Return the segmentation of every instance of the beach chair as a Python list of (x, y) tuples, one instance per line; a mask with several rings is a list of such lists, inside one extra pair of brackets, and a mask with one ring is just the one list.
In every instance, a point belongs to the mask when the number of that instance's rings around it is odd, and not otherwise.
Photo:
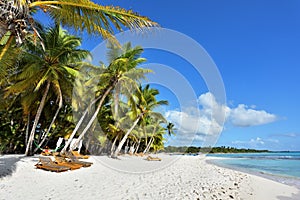
[(59, 152), (56, 152), (64, 146), (61, 146), (62, 142), (63, 142), (63, 138), (61, 137), (60, 137), (57, 142), (56, 144), (56, 148), (54, 149), (49, 149), (49, 148), (47, 145), (44, 149), (40, 148), (42, 150), (41, 155), (46, 156), (54, 156), (59, 155)]
[(162, 159), (161, 158), (148, 156), (146, 159), (146, 160), (151, 161), (161, 161)]
[(136, 153), (133, 155), (143, 157), (144, 155), (144, 153), (142, 152), (138, 153)]
[(39, 161), (35, 166), (39, 169), (41, 169), (54, 172), (61, 172), (65, 171), (70, 170), (70, 167), (62, 166), (60, 166), (55, 163), (48, 157), (41, 157), (40, 156)]
[(68, 152), (66, 152), (65, 155), (67, 158), (71, 160), (71, 162), (78, 164), (80, 164), (84, 167), (89, 167), (94, 163), (90, 162), (83, 161), (77, 160), (79, 159), (72, 154)]
[(70, 168), (71, 170), (75, 170), (80, 168), (84, 165), (78, 163), (70, 162), (64, 158), (63, 157), (55, 156), (55, 163), (59, 165), (60, 166), (65, 166)]
[(71, 151), (72, 154), (79, 159), (87, 159), (90, 157), (87, 155), (83, 155), (81, 154), (77, 151)]

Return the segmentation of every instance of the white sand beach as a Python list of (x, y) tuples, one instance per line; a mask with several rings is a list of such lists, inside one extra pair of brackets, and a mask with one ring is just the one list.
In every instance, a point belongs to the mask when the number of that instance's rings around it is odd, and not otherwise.
[(34, 168), (39, 156), (29, 157), (24, 157), (20, 155), (8, 155), (0, 156), (0, 199), (5, 200), (12, 199), (16, 200), (21, 199), (30, 199), (34, 200), (41, 199), (53, 200), (80, 199), (177, 199), (207, 199), (224, 200), (229, 199), (262, 200), (279, 200), (299, 199), (300, 189), (256, 176), (232, 170), (219, 167), (206, 162), (206, 158), (198, 156), (172, 156), (159, 154), (163, 161), (146, 161), (145, 157), (127, 156), (120, 156), (120, 160), (111, 159), (104, 156), (93, 156), (86, 160), (94, 163), (91, 167), (70, 171), (58, 173), (50, 172)]

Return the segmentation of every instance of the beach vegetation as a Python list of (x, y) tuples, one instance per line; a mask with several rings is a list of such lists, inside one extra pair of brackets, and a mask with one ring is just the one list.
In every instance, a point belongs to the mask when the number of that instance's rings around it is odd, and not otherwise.
[(201, 153), (253, 153), (270, 152), (267, 150), (261, 150), (245, 148), (238, 148), (232, 147), (226, 146), (228, 147), (223, 146), (217, 147), (205, 147), (187, 146), (178, 146), (180, 147), (174, 146), (168, 146), (164, 148), (163, 152), (172, 153), (194, 154)]
[[(147, 74), (153, 71), (139, 67), (146, 59), (141, 57), (143, 50), (141, 46), (132, 47), (130, 43), (126, 43), (122, 47), (109, 42), (108, 61), (108, 66), (101, 62), (98, 67), (82, 61), (91, 55), (88, 51), (80, 49), (81, 41), (79, 37), (70, 34), (59, 25), (49, 28), (40, 27), (40, 35), (43, 40), (43, 44), (37, 45), (30, 41), (19, 47), (22, 55), (16, 63), (15, 70), (11, 71), (6, 81), (1, 84), (1, 94), (2, 103), (0, 109), (1, 115), (0, 120), (2, 128), (0, 138), (2, 152), (8, 153), (25, 152), (26, 156), (41, 151), (43, 146), (55, 144), (59, 136), (69, 140), (65, 144), (61, 154), (70, 149), (70, 142), (75, 136), (78, 140), (87, 138), (85, 149), (93, 153), (106, 153), (115, 158), (120, 152), (125, 152), (126, 146), (134, 149), (133, 153), (147, 153), (151, 151), (156, 152), (164, 148), (164, 134), (174, 134), (174, 125), (166, 120), (163, 115), (156, 110), (160, 106), (169, 104), (166, 100), (157, 100), (160, 91), (148, 85), (143, 86), (142, 82)], [(95, 97), (91, 99), (88, 93)], [(100, 132), (98, 127), (97, 122), (100, 126)], [(73, 115), (74, 111), (78, 115)], [(94, 111), (91, 107), (95, 106)]]
[(43, 40), (44, 45), (34, 45), (33, 42), (27, 42), (23, 48), (22, 67), (17, 73), (12, 76), (12, 84), (5, 88), (5, 95), (8, 96), (17, 94), (21, 96), (21, 103), (23, 107), (23, 111), (24, 115), (29, 115), (34, 116), (33, 123), (27, 141), (25, 154), (28, 155), (32, 153), (32, 148), (34, 137), (44, 108), (47, 102), (52, 106), (56, 105), (57, 107), (46, 134), (49, 134), (49, 132), (56, 119), (63, 104), (63, 96), (70, 96), (69, 87), (70, 89), (74, 79), (77, 75), (79, 66), (82, 60), (88, 56), (89, 56), (89, 52), (78, 48), (81, 44), (81, 39), (75, 36), (69, 34), (58, 25), (44, 31), (40, 35)]

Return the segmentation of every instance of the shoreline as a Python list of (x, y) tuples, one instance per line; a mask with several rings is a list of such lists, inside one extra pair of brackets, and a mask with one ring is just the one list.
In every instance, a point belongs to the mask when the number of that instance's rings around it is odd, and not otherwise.
[[(9, 199), (19, 200), (28, 199), (77, 199), (93, 199), (97, 198), (104, 199), (198, 199), (240, 199), (254, 200), (258, 199), (279, 200), (295, 200), (300, 198), (300, 189), (257, 176), (207, 163), (208, 159), (203, 156), (171, 156), (164, 154), (154, 154), (150, 156), (162, 158), (162, 161), (148, 161), (143, 157), (131, 156), (127, 155), (121, 156), (119, 160), (109, 158), (106, 156), (92, 156), (87, 160), (94, 163), (91, 167), (70, 171), (58, 173), (36, 169), (34, 166), (38, 159), (39, 155), (31, 157), (25, 157), (22, 155), (8, 155), (0, 156), (0, 175), (2, 174), (0, 181), (0, 200)], [(157, 170), (134, 173), (125, 170), (130, 169), (143, 169), (157, 168)], [(119, 166), (123, 171), (112, 169)], [(2, 173), (7, 173), (5, 177)]]
[(300, 178), (298, 177), (290, 176), (286, 176), (277, 174), (273, 174), (265, 172), (262, 172), (254, 170), (248, 169), (248, 170), (245, 168), (239, 167), (218, 163), (213, 161), (215, 160), (222, 159), (226, 159), (228, 158), (210, 157), (205, 157), (207, 158), (206, 162), (210, 164), (218, 166), (224, 168), (232, 170), (234, 170), (260, 177), (264, 178), (284, 184), (291, 186), (297, 187), (300, 191)]

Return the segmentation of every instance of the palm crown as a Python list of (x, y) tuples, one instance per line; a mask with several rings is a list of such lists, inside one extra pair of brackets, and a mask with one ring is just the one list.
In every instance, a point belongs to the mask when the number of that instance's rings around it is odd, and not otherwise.
[(53, 20), (60, 23), (64, 26), (72, 27), (76, 30), (82, 31), (84, 30), (91, 34), (91, 33), (98, 34), (104, 38), (111, 38), (114, 33), (114, 29), (122, 31), (123, 26), (131, 29), (157, 26), (157, 24), (146, 17), (141, 16), (131, 10), (126, 10), (118, 7), (108, 6), (101, 6), (89, 0), (58, 0), (42, 1), (32, 0), (34, 1), (26, 0), (0, 0), (0, 6), (1, 10), (0, 17), (0, 38), (8, 32), (13, 36), (15, 36), (17, 44), (22, 44), (28, 32), (33, 31), (38, 37), (38, 33), (35, 28), (34, 19), (32, 16), (36, 10), (42, 10), (48, 13)]
[(72, 80), (78, 73), (77, 68), (79, 67), (80, 61), (89, 55), (88, 51), (77, 49), (81, 45), (81, 41), (78, 37), (70, 35), (59, 26), (58, 25), (53, 28), (51, 28), (41, 34), (41, 36), (44, 42), (44, 49), (40, 46), (36, 46), (31, 42), (26, 43), (23, 59), (23, 69), (15, 76), (16, 83), (7, 88), (7, 95), (14, 93), (25, 93), (22, 91), (27, 91), (24, 98), (23, 104), (25, 112), (29, 111), (32, 105), (37, 101), (36, 97), (38, 92), (42, 92), (43, 96), (37, 109), (33, 126), (30, 135), (29, 145), (27, 145), (26, 154), (29, 154), (29, 150), (35, 133), (35, 129), (40, 117), (49, 93), (49, 91), (53, 91), (58, 97), (59, 101), (59, 105), (61, 108), (62, 100), (62, 91), (71, 91), (61, 88), (72, 85)]

